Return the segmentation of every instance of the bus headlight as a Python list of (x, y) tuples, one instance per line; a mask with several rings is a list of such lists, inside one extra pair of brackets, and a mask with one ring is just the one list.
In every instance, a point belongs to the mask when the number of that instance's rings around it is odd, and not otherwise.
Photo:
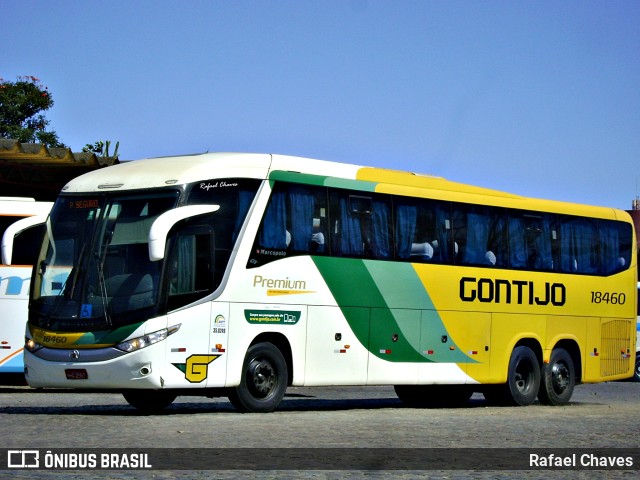
[(133, 352), (157, 343), (165, 339), (170, 335), (176, 332), (180, 328), (180, 324), (174, 326), (144, 335), (143, 336), (127, 340), (116, 345), (115, 347), (127, 353)]
[(34, 352), (42, 348), (43, 348), (43, 346), (34, 341), (32, 338), (29, 338), (25, 337), (25, 347), (28, 351), (33, 352)]

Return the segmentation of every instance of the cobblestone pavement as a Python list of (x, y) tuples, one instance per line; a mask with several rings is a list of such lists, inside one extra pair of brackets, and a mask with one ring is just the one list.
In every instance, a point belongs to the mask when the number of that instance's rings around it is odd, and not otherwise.
[[(111, 449), (124, 448), (347, 448), (475, 448), (522, 449), (573, 448), (577, 449), (622, 448), (640, 449), (640, 384), (617, 382), (604, 384), (577, 386), (571, 403), (563, 407), (552, 407), (535, 404), (528, 407), (488, 407), (481, 395), (475, 395), (466, 408), (415, 409), (404, 407), (390, 387), (290, 388), (280, 408), (272, 414), (238, 414), (224, 398), (179, 397), (163, 414), (152, 416), (139, 415), (120, 395), (107, 393), (82, 393), (59, 390), (35, 390), (22, 386), (0, 386), (0, 423), (3, 433), (0, 439), (0, 448), (22, 449), (89, 448)], [(488, 470), (362, 471), (344, 470), (320, 471), (272, 470), (192, 471), (172, 470), (136, 471), (33, 471), (11, 470), (11, 479), (74, 478), (174, 479), (201, 478), (331, 479), (414, 478), (458, 479), (521, 478), (637, 478), (638, 471), (619, 470), (537, 471)]]

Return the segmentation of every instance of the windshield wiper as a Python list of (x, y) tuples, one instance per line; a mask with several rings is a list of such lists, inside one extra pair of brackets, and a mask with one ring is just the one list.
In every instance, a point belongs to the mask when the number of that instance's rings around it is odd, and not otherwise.
[[(82, 248), (75, 266), (71, 273), (71, 284), (69, 285), (68, 298), (72, 299), (74, 295), (77, 282), (79, 274), (82, 269), (81, 267), (85, 249), (86, 243)], [(66, 290), (67, 290), (65, 287), (65, 293), (67, 293)]]
[[(101, 259), (96, 251), (95, 253), (96, 261), (96, 266), (98, 274), (99, 293), (102, 300), (103, 311), (106, 323), (110, 326), (112, 325), (112, 321), (109, 312), (109, 308), (107, 303), (108, 293), (106, 287), (106, 282), (104, 276), (104, 255)], [(106, 252), (106, 245), (105, 247), (105, 254)]]
[(103, 245), (100, 248), (103, 253), (94, 252), (94, 256), (96, 263), (99, 291), (102, 300), (102, 304), (105, 320), (107, 325), (112, 326), (112, 321), (109, 312), (109, 307), (107, 301), (108, 295), (104, 273), (104, 265), (106, 258), (108, 247), (113, 237), (113, 231), (105, 232)]

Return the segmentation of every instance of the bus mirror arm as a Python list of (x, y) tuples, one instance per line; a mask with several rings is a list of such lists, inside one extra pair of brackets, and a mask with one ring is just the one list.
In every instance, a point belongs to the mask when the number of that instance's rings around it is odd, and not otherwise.
[(15, 237), (20, 233), (26, 229), (46, 222), (47, 216), (45, 215), (35, 215), (24, 218), (13, 223), (6, 229), (2, 239), (1, 247), (2, 253), (2, 264), (7, 265), (12, 265), (13, 248)]
[(168, 234), (172, 227), (177, 223), (188, 218), (211, 213), (219, 210), (220, 205), (188, 205), (170, 210), (158, 216), (151, 226), (148, 237), (149, 257), (150, 261), (157, 261), (164, 258), (166, 243)]

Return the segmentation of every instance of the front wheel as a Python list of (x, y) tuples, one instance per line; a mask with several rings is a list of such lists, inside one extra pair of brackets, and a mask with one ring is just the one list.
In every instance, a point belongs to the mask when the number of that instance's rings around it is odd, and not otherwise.
[(144, 413), (152, 414), (159, 413), (171, 404), (177, 396), (169, 391), (159, 390), (131, 390), (123, 393), (124, 398), (131, 406)]
[(572, 395), (575, 384), (575, 368), (571, 357), (566, 350), (561, 348), (553, 349), (549, 362), (543, 366), (540, 389), (538, 395), (540, 402), (549, 405), (563, 405), (568, 403)]
[(287, 386), (288, 373), (286, 361), (279, 349), (270, 343), (259, 343), (250, 347), (244, 361), (240, 385), (229, 392), (229, 400), (235, 408), (242, 412), (270, 412), (276, 409), (284, 396)]

